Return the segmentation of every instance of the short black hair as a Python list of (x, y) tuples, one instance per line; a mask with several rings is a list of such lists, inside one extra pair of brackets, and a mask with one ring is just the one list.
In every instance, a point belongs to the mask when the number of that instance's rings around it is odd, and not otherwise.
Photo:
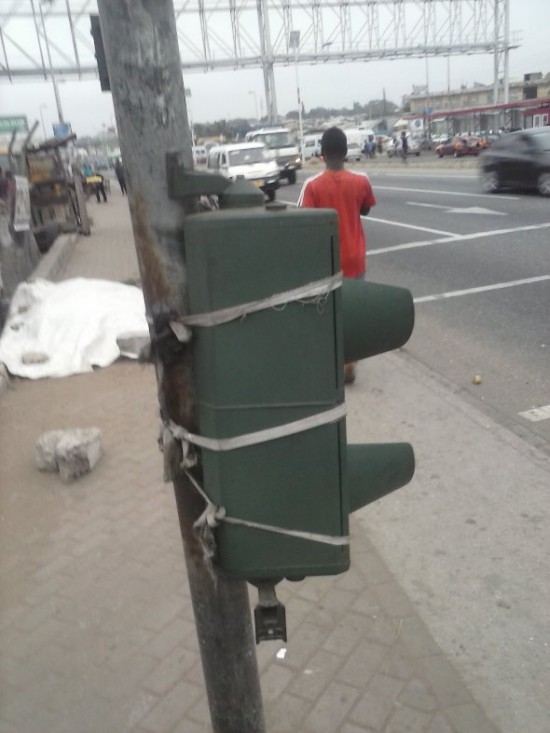
[(347, 138), (344, 132), (339, 127), (331, 127), (324, 132), (321, 139), (321, 153), (323, 157), (336, 158), (345, 158), (347, 155)]

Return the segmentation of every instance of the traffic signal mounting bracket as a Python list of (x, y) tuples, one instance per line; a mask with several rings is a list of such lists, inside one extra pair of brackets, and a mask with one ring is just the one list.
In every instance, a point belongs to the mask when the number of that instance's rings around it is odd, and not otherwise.
[(97, 62), (101, 91), (111, 91), (111, 88), (102, 35), (99, 15), (90, 15), (91, 28), (90, 32), (93, 38), (95, 53), (95, 57)]
[(220, 195), (233, 183), (227, 178), (220, 175), (186, 169), (183, 164), (181, 152), (170, 152), (166, 154), (166, 162), (167, 180), (169, 196), (174, 199), (178, 199), (191, 196), (210, 195)]
[(284, 605), (278, 600), (276, 595), (275, 586), (279, 579), (274, 579), (261, 582), (258, 581), (253, 583), (257, 588), (259, 601), (254, 611), (255, 633), (256, 643), (258, 644), (262, 641), (267, 641), (280, 640), (287, 641), (286, 616), (286, 611)]

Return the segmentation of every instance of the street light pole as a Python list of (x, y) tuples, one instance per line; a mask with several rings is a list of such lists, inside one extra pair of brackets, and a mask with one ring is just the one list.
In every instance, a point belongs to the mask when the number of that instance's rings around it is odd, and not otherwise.
[(510, 5), (509, 0), (505, 0), (504, 13), (505, 13), (504, 24), (504, 86), (503, 93), (504, 97), (503, 100), (506, 105), (509, 101), (509, 46), (510, 24)]
[(303, 134), (302, 105), (299, 80), (298, 65), (298, 53), (300, 41), (300, 31), (292, 30), (294, 31), (290, 31), (289, 42), (289, 47), (294, 50), (294, 58), (296, 79), (298, 107), (299, 130), (300, 142), (300, 154), (303, 159), (303, 147), (304, 143)]
[(190, 101), (187, 105), (188, 116), (190, 133), (191, 133), (191, 141), (193, 148), (195, 145), (195, 139), (193, 118), (191, 106), (190, 102), (192, 95), (191, 89), (185, 86), (185, 97)]
[(42, 110), (48, 107), (45, 103), (41, 104), (39, 108), (41, 120), (43, 134), (44, 142), (46, 139), (46, 135), (44, 119)]
[(429, 69), (428, 58), (427, 54), (425, 58), (426, 70), (426, 114), (427, 116), (426, 121), (427, 127), (428, 137), (431, 138), (431, 115), (430, 92)]
[(249, 94), (254, 96), (255, 112), (256, 121), (259, 122), (258, 109), (257, 96), (255, 91), (248, 91)]

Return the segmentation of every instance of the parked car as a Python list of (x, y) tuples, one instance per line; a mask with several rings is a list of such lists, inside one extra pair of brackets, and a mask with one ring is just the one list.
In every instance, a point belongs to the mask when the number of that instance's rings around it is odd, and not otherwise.
[(208, 170), (225, 176), (231, 180), (235, 180), (241, 176), (263, 191), (269, 201), (274, 201), (275, 193), (280, 184), (280, 168), (273, 153), (264, 143), (252, 142), (247, 143), (225, 144), (211, 148), (208, 154), (207, 166)]
[(481, 141), (478, 137), (456, 136), (454, 138), (449, 138), (443, 143), (436, 147), (436, 153), (441, 159), (445, 156), (451, 155), (456, 158), (469, 155), (478, 156), (481, 150)]
[[(390, 138), (386, 145), (386, 152), (388, 157), (401, 156), (402, 150), (401, 142), (400, 138)], [(419, 143), (414, 139), (409, 136), (407, 137), (408, 143), (408, 154), (411, 155), (419, 156), (421, 151)]]
[(436, 134), (431, 137), (432, 148), (436, 148), (439, 145), (444, 143), (450, 140), (451, 139), (448, 135), (442, 134)]
[(408, 137), (409, 147), (409, 155), (415, 155), (416, 157), (420, 156), (421, 150), (422, 149), (421, 145), (421, 141), (414, 138)]
[(482, 187), (485, 192), (497, 192), (504, 188), (536, 189), (542, 196), (550, 196), (550, 126), (538, 128), (532, 128), (507, 134), (495, 142), (483, 154), (481, 160), (481, 179)]
[(490, 147), (491, 145), (502, 137), (502, 135), (498, 133), (489, 133), (480, 135), (480, 146), (484, 149)]

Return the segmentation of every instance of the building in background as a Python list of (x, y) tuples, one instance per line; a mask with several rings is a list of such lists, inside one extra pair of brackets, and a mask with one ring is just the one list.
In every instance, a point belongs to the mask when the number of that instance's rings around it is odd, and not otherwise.
[(548, 125), (550, 121), (550, 73), (537, 72), (525, 74), (522, 80), (511, 80), (509, 88), (509, 102), (494, 104), (494, 86), (475, 83), (470, 87), (463, 85), (460, 89), (431, 93), (424, 87), (413, 87), (413, 93), (403, 98), (404, 109), (408, 110), (407, 118), (423, 122), (418, 122), (430, 135), (489, 132), (500, 130), (511, 130)]
[[(404, 97), (403, 106), (412, 114), (422, 116), (426, 110), (440, 111), (471, 107), (476, 107), (494, 104), (494, 86), (475, 83), (470, 88), (463, 84), (460, 89), (441, 92), (428, 92), (426, 87), (413, 87), (413, 93)], [(522, 80), (511, 80), (509, 86), (509, 101), (514, 102), (526, 100), (545, 99), (550, 97), (550, 73), (537, 72), (525, 74)]]

